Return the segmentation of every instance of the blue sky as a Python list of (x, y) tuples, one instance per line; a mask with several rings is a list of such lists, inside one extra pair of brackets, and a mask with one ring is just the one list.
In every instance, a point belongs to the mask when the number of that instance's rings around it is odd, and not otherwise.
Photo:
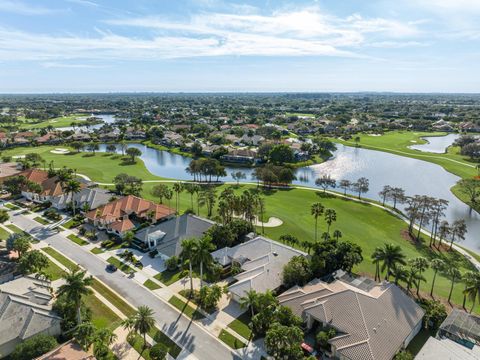
[(342, 0), (292, 1), (274, 0), (250, 1), (196, 0), (34, 0), (0, 0), (0, 92), (48, 92), (195, 91), (384, 91), (411, 92), (480, 92), (480, 0)]

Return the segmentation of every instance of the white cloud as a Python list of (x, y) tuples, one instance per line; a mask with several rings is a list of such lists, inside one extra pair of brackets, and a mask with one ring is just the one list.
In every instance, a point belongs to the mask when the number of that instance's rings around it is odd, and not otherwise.
[(45, 62), (41, 64), (41, 65), (46, 68), (104, 68), (107, 66), (103, 65), (83, 64), (76, 63), (72, 63), (52, 62)]
[(86, 0), (67, 0), (68, 2), (84, 6), (91, 7), (98, 7), (100, 6), (96, 3), (92, 1)]
[(57, 10), (51, 9), (43, 7), (38, 6), (34, 6), (28, 5), (20, 1), (6, 0), (0, 0), (0, 12), (7, 12), (19, 14), (24, 15), (45, 15), (55, 13), (59, 11)]

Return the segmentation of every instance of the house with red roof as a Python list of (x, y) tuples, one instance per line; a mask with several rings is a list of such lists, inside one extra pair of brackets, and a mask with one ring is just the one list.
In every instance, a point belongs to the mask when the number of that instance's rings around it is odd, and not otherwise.
[(175, 210), (161, 204), (157, 204), (153, 202), (133, 195), (129, 195), (104, 205), (95, 210), (87, 212), (86, 217), (89, 222), (100, 229), (104, 229), (108, 232), (123, 237), (125, 233), (136, 228), (136, 223), (149, 221), (153, 224), (170, 217), (175, 214)]

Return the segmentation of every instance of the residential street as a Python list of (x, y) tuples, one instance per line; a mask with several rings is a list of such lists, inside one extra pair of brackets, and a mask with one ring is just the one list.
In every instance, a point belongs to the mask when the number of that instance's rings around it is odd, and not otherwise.
[(166, 333), (180, 345), (199, 359), (254, 359), (259, 358), (252, 354), (244, 354), (240, 356), (235, 354), (201, 327), (180, 314), (149, 291), (133, 280), (129, 279), (121, 272), (109, 273), (105, 271), (105, 262), (87, 250), (83, 249), (64, 237), (63, 233), (50, 232), (48, 228), (20, 214), (14, 214), (11, 218), (12, 223), (39, 239), (47, 242), (53, 247), (80, 265), (120, 294), (130, 303), (135, 306), (146, 305), (154, 310), (157, 326)]

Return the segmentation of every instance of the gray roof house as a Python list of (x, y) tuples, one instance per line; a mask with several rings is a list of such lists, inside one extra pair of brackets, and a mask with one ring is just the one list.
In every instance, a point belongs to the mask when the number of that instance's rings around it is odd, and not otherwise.
[(227, 266), (234, 262), (238, 263), (244, 271), (234, 276), (236, 282), (228, 287), (234, 301), (237, 301), (244, 296), (247, 291), (252, 290), (262, 293), (268, 290), (275, 290), (282, 285), (282, 274), (284, 265), (294, 256), (308, 256), (303, 252), (277, 242), (273, 240), (258, 236), (244, 243), (231, 247), (226, 247), (218, 250), (212, 253), (212, 257), (223, 266)]
[(193, 237), (200, 237), (211, 227), (216, 223), (209, 220), (189, 214), (184, 214), (169, 219), (154, 226), (151, 226), (137, 233), (136, 238), (144, 242), (148, 248), (152, 249), (156, 248), (160, 253), (168, 257), (177, 256), (180, 254), (182, 249), (181, 244), (182, 240)]
[(41, 333), (55, 336), (60, 335), (61, 331), (60, 326), (62, 319), (52, 311), (51, 301), (52, 297), (48, 288), (45, 283), (31, 277), (23, 277), (0, 285), (0, 358), (5, 357), (13, 351), (16, 345), (29, 338)]
[[(87, 204), (88, 204), (90, 211), (108, 203), (112, 196), (112, 195), (108, 190), (96, 187), (98, 188), (84, 188), (79, 192), (74, 195), (74, 198), (77, 208), (81, 209)], [(72, 198), (71, 194), (64, 194), (52, 198), (51, 202), (53, 207), (57, 209), (62, 210), (66, 208), (68, 203), (70, 203)]]
[(385, 282), (379, 284), (364, 278), (355, 278), (347, 277), (337, 277), (332, 283), (326, 283), (317, 279), (302, 287), (295, 286), (278, 296), (279, 304), (290, 307), (295, 314), (303, 318), (309, 328), (316, 322), (336, 329), (337, 335), (329, 341), (331, 348), (331, 356), (335, 358), (357, 360), (391, 360), (397, 352), (408, 345), (422, 327), (423, 310), (397, 286), (391, 283)]

